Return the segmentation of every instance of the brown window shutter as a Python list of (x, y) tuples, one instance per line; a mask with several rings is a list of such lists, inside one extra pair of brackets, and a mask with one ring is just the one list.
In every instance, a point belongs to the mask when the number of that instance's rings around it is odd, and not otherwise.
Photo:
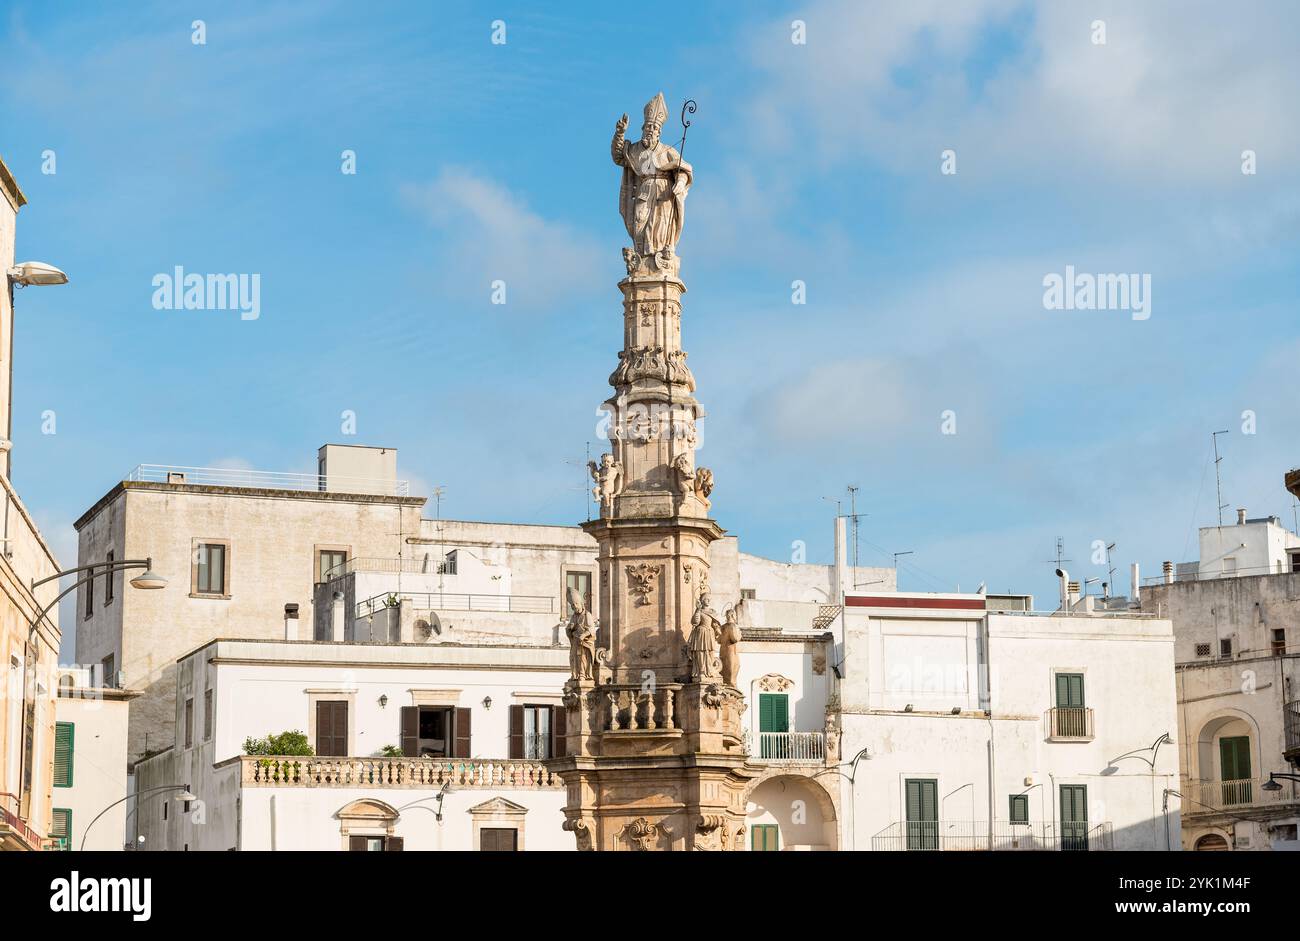
[(385, 839), (384, 848), (385, 851), (404, 851), (404, 838), (400, 837), (390, 836)]
[(455, 708), (455, 722), (454, 731), (455, 737), (453, 757), (466, 758), (471, 758), (471, 708)]
[(401, 707), (400, 722), (400, 744), (403, 755), (409, 757), (418, 757), (419, 708), (415, 706)]
[(563, 706), (552, 707), (552, 726), (554, 739), (552, 753), (553, 757), (564, 757), (566, 753), (567, 711)]
[(355, 851), (365, 852), (367, 848), (367, 839), (363, 836), (349, 836), (349, 851)]
[(316, 733), (315, 754), (321, 756), (327, 756), (331, 755), (333, 731), (333, 717), (332, 702), (324, 701), (317, 701), (316, 706)]
[(524, 705), (511, 705), (509, 709), (509, 744), (508, 759), (522, 759), (524, 755)]

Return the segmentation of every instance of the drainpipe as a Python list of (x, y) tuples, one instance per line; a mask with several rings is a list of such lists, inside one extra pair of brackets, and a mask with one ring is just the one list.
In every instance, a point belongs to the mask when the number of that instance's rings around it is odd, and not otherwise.
[(284, 639), (287, 641), (295, 641), (299, 639), (299, 605), (296, 603), (287, 603), (284, 607)]
[(1135, 562), (1131, 564), (1131, 601), (1133, 605), (1140, 605), (1140, 586), (1139, 563)]

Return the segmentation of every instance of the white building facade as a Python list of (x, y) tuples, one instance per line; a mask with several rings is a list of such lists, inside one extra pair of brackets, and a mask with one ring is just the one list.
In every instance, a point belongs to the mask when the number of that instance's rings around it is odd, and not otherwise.
[(1177, 727), (1173, 678), (1173, 638), (1169, 621), (1150, 616), (1060, 612), (1046, 614), (992, 610), (984, 595), (847, 594), (842, 630), (840, 702), (845, 772), (841, 782), (847, 848), (882, 850), (1167, 850), (1179, 845), (1178, 754), (1168, 743)]

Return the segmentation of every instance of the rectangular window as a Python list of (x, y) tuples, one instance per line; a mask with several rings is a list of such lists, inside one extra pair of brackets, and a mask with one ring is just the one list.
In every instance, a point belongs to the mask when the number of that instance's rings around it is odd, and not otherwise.
[(1060, 792), (1062, 850), (1085, 851), (1089, 850), (1087, 799), (1087, 789), (1085, 785), (1061, 785)]
[(194, 572), (194, 593), (201, 595), (228, 595), (227, 587), (228, 547), (222, 543), (201, 543), (196, 545)]
[(318, 551), (317, 568), (317, 582), (326, 582), (333, 576), (342, 574), (342, 566), (347, 562), (348, 552), (344, 549), (323, 549)]
[(756, 589), (748, 588), (742, 588), (740, 594), (742, 600), (756, 600)]
[(573, 570), (566, 572), (565, 577), (566, 597), (564, 610), (567, 610), (567, 597), (568, 589), (576, 589), (584, 600), (587, 610), (592, 610), (592, 574), (588, 571)]
[(1228, 638), (1222, 638), (1220, 641), (1220, 654), (1221, 658), (1230, 658), (1232, 655), (1232, 641)]
[(210, 688), (205, 690), (203, 703), (204, 719), (204, 741), (208, 741), (212, 739), (214, 717), (213, 716), (213, 693)]
[(1284, 629), (1274, 629), (1272, 632), (1272, 653), (1276, 656), (1283, 656), (1286, 652), (1286, 641)]
[(512, 852), (517, 850), (518, 832), (515, 828), (481, 828), (480, 833), (480, 851), (497, 851)]
[(937, 779), (906, 779), (905, 784), (906, 826), (906, 845), (908, 850), (938, 850), (939, 846)]
[(751, 851), (779, 851), (779, 826), (772, 824), (762, 824), (751, 826)]
[(316, 702), (316, 734), (315, 751), (318, 756), (346, 757), (348, 753), (348, 700), (321, 700)]
[(92, 569), (84, 587), (85, 593), (84, 597), (85, 601), (84, 606), (84, 618), (88, 619), (93, 616), (94, 602), (94, 582), (93, 571)]
[(1084, 694), (1084, 674), (1058, 673), (1056, 677), (1056, 704), (1058, 708), (1081, 708), (1085, 707)]
[(789, 758), (789, 733), (788, 695), (784, 693), (759, 693), (759, 749), (761, 758), (770, 759)]
[(349, 836), (349, 851), (356, 852), (371, 852), (402, 851), (404, 847), (404, 838), (400, 837), (371, 836), (363, 835)]
[(74, 753), (74, 724), (67, 722), (56, 722), (55, 751), (53, 774), (53, 787), (73, 787)]
[(548, 706), (525, 705), (523, 709), (524, 729), (524, 750), (523, 758), (542, 760), (552, 758), (552, 727), (551, 723), (552, 707)]
[(103, 658), (101, 666), (102, 672), (102, 683), (105, 688), (116, 688), (115, 657), (111, 654)]
[(105, 574), (105, 606), (112, 604), (114, 597), (114, 576), (111, 569), (115, 556), (114, 551), (109, 551), (106, 556), (106, 562), (109, 568)]
[(72, 810), (67, 808), (52, 808), (52, 824), (50, 836), (59, 842), (59, 850), (70, 850), (72, 838)]
[(1012, 794), (1009, 800), (1009, 820), (1011, 824), (1025, 825), (1029, 824), (1029, 798), (1027, 794)]
[(194, 702), (192, 698), (185, 699), (184, 710), (184, 740), (186, 749), (192, 747), (193, 743), (194, 719)]
[(1300, 553), (1292, 553), (1290, 556), (1290, 572), (1300, 572)]
[(1209, 657), (1211, 653), (1211, 645), (1208, 643), (1197, 643), (1195, 646), (1195, 655), (1198, 657)]

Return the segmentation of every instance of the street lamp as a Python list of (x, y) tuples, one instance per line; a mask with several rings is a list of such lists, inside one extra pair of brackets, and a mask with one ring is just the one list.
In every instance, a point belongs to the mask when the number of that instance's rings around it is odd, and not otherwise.
[(160, 785), (130, 794), (109, 804), (88, 824), (83, 833), (80, 849), (84, 852), (86, 839), (93, 824), (112, 808), (134, 797), (138, 800), (139, 796), (144, 793), (167, 790), (182, 790), (181, 794), (173, 799), (182, 802), (200, 800), (197, 796), (190, 792), (187, 785)]
[(1300, 775), (1296, 774), (1279, 772), (1270, 772), (1269, 781), (1260, 786), (1262, 790), (1270, 792), (1278, 792), (1283, 790), (1283, 786), (1274, 779), (1280, 778), (1296, 782), (1300, 782)]
[(32, 286), (47, 286), (68, 284), (68, 278), (65, 272), (51, 265), (42, 262), (28, 261), (14, 266), (7, 271), (8, 277), (17, 285), (21, 287)]
[[(31, 582), (30, 589), (35, 598), (35, 589), (42, 585), (73, 573), (82, 572), (89, 573), (59, 594), (36, 615), (31, 619), (26, 646), (34, 650), (33, 643), (40, 621), (67, 595), (88, 582), (92, 582), (100, 571), (107, 576), (114, 572), (142, 567), (145, 571), (129, 581), (133, 588), (148, 590), (157, 590), (166, 586), (167, 580), (153, 571), (151, 558), (137, 560), (107, 561), (67, 569)], [(30, 664), (34, 656), (30, 654), (24, 658), (22, 695), (20, 715), (26, 715)], [(27, 757), (26, 738), (20, 752), (19, 782), (24, 779)]]

